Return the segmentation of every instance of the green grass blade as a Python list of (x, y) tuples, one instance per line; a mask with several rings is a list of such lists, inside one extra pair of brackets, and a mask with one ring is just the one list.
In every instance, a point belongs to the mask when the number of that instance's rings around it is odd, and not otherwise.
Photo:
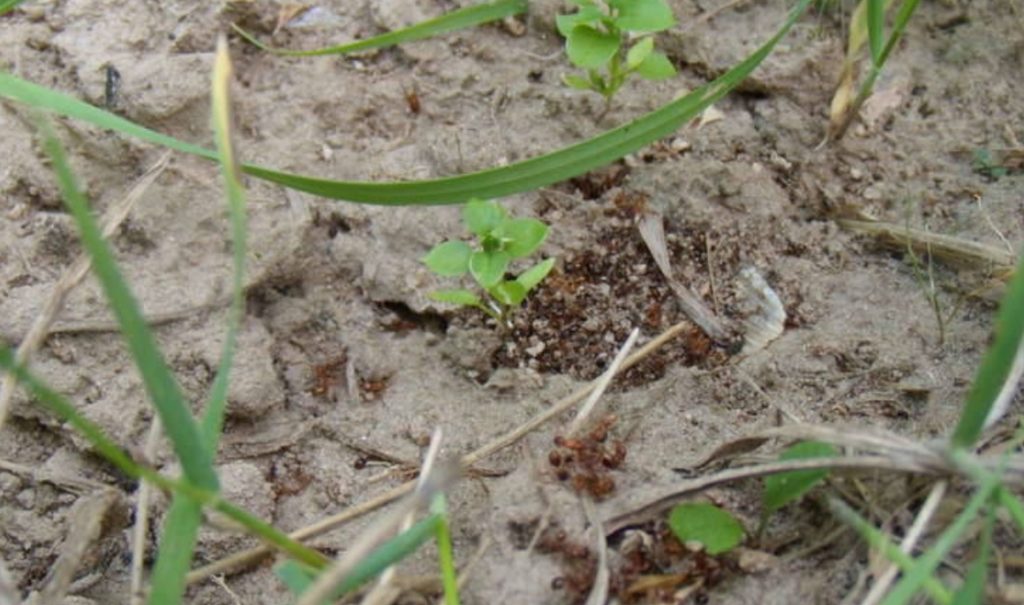
[(927, 580), (933, 577), (935, 570), (944, 558), (978, 516), (983, 506), (989, 502), (998, 486), (998, 480), (991, 478), (981, 485), (958, 516), (940, 536), (932, 547), (928, 549), (904, 575), (883, 601), (882, 605), (902, 605), (908, 603)]
[(195, 485), (186, 480), (171, 479), (160, 474), (151, 468), (136, 462), (129, 456), (96, 425), (86, 418), (62, 396), (49, 388), (23, 366), (16, 364), (13, 352), (5, 346), (0, 346), (0, 368), (12, 372), (19, 383), (27, 388), (34, 398), (34, 402), (51, 412), (85, 436), (95, 450), (131, 478), (146, 480), (165, 491), (183, 494), (193, 500), (224, 514), (244, 527), (253, 535), (258, 537), (268, 544), (304, 563), (315, 568), (322, 568), (328, 562), (321, 554), (295, 541), (250, 513), (220, 498), (216, 492)]
[(980, 435), (987, 417), (1011, 371), (1024, 337), (1024, 262), (1023, 255), (1008, 286), (995, 321), (995, 340), (986, 352), (979, 367), (960, 420), (952, 436), (952, 446), (966, 448), (973, 445)]
[(65, 202), (79, 229), (84, 247), (92, 259), (94, 272), (99, 280), (117, 320), (141, 375), (150, 399), (159, 415), (185, 474), (191, 482), (200, 487), (214, 491), (219, 487), (209, 452), (200, 439), (199, 430), (182, 393), (158, 348), (156, 342), (119, 270), (83, 195), (78, 188), (63, 149), (48, 121), (40, 118), (39, 126), (47, 153), (51, 158)]
[(459, 590), (455, 567), (453, 549), (450, 530), (447, 515), (447, 507), (444, 493), (438, 493), (435, 498), (430, 511), (440, 516), (436, 529), (435, 536), (437, 544), (440, 572), (441, 574), (445, 605), (460, 605)]
[(20, 4), (26, 0), (0, 0), (0, 16), (1, 16), (12, 10)]
[(970, 565), (963, 584), (954, 595), (953, 605), (979, 605), (984, 602), (985, 584), (992, 544), (992, 536), (995, 520), (996, 506), (990, 506), (986, 516), (978, 546), (978, 553), (975, 559)]
[(471, 27), (525, 12), (527, 8), (527, 0), (495, 0), (456, 10), (436, 18), (370, 38), (344, 44), (313, 50), (292, 50), (271, 47), (260, 42), (251, 34), (233, 24), (232, 28), (240, 35), (254, 45), (265, 51), (284, 56), (302, 57), (352, 53), (387, 47), (413, 41), (429, 38), (453, 31)]
[(997, 496), (998, 503), (1007, 510), (1011, 517), (1017, 525), (1019, 531), (1024, 534), (1024, 504), (1011, 492), (1004, 487), (1000, 487)]
[[(201, 427), (202, 439), (208, 451), (216, 452), (224, 417), (230, 373), (243, 307), (242, 289), (244, 276), (246, 229), (244, 192), (237, 172), (231, 140), (228, 91), (231, 69), (225, 41), (222, 36), (218, 42), (212, 86), (212, 113), (216, 144), (226, 188), (232, 232), (233, 248), (233, 296), (228, 315), (227, 332), (219, 366), (209, 394)], [(171, 605), (181, 602), (186, 586), (186, 575), (190, 568), (202, 516), (202, 510), (198, 503), (181, 494), (176, 494), (165, 520), (150, 592), (150, 605)]]
[(232, 301), (228, 316), (227, 333), (223, 347), (220, 365), (209, 395), (202, 425), (203, 439), (210, 451), (215, 453), (223, 422), (224, 410), (226, 405), (229, 375), (237, 340), (237, 334), (244, 311), (244, 298), (243, 294), (247, 239), (246, 199), (238, 168), (232, 138), (232, 126), (229, 91), (232, 70), (226, 41), (223, 37), (219, 40), (212, 85), (213, 127), (227, 196), (233, 246)]
[(202, 508), (199, 503), (180, 493), (176, 493), (165, 517), (158, 548), (158, 553), (151, 575), (148, 601), (149, 605), (176, 605), (182, 602), (187, 585), (186, 576), (191, 564), (202, 519)]
[(904, 0), (894, 20), (893, 29), (882, 51), (879, 55), (876, 63), (879, 70), (887, 60), (892, 51), (903, 35), (911, 17), (919, 4), (919, 0)]
[[(885, 558), (899, 566), (903, 572), (909, 571), (914, 565), (914, 560), (900, 549), (887, 535), (878, 529), (846, 504), (838, 499), (832, 499), (831, 508), (837, 517), (855, 529), (868, 544), (874, 549), (881, 552)], [(922, 587), (927, 591), (934, 601), (942, 605), (949, 605), (952, 601), (953, 595), (943, 584), (933, 577), (929, 576), (924, 581)]]
[[(530, 190), (555, 183), (603, 166), (670, 134), (725, 95), (755, 69), (770, 53), (812, 1), (800, 0), (778, 32), (762, 46), (740, 63), (712, 82), (630, 123), (569, 147), (507, 166), (460, 176), (432, 180), (385, 183), (335, 181), (282, 172), (258, 166), (244, 165), (242, 170), (259, 178), (327, 198), (386, 205), (460, 203), (473, 197), (494, 198)], [(180, 151), (216, 160), (212, 151), (156, 132), (62, 94), (25, 81), (8, 74), (0, 74), (0, 96), (50, 110), (65, 116), (84, 120), (100, 127), (111, 129)]]
[(885, 7), (885, 0), (867, 0), (866, 20), (869, 45), (873, 65), (877, 66), (881, 66), (882, 53), (885, 42), (884, 35)]
[(437, 527), (441, 522), (441, 515), (432, 514), (383, 544), (359, 562), (349, 575), (344, 578), (335, 590), (334, 594), (339, 598), (355, 590), (368, 581), (378, 576), (385, 570), (411, 554), (421, 545), (436, 534)]

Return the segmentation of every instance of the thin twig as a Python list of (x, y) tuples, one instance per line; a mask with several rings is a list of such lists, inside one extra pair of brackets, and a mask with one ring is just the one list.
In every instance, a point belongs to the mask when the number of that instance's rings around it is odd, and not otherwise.
[(639, 328), (634, 328), (606, 371), (599, 377), (596, 386), (578, 412), (567, 431), (567, 436), (575, 436), (581, 429), (594, 410), (598, 401), (605, 391), (619, 370), (633, 346), (639, 334)]
[[(54, 286), (51, 296), (19, 345), (15, 358), (15, 365), (25, 365), (28, 359), (41, 345), (50, 331), (51, 326), (62, 308), (67, 296), (85, 276), (91, 267), (91, 259), (87, 253), (82, 252), (63, 273)], [(166, 168), (171, 152), (168, 151), (143, 175), (123, 198), (109, 208), (105, 215), (102, 233), (105, 238), (109, 238), (127, 217), (132, 208), (145, 192)], [(6, 373), (0, 383), (0, 429), (4, 425), (10, 410), (10, 405), (15, 385), (14, 374)]]
[[(512, 430), (504, 434), (465, 456), (461, 460), (462, 465), (467, 468), (487, 457), (515, 443), (550, 420), (564, 413), (589, 395), (597, 385), (595, 380), (577, 391), (555, 403), (552, 407)], [(368, 501), (289, 534), (289, 538), (302, 541), (322, 534), (389, 503), (412, 491), (416, 486), (416, 481), (408, 481)], [(214, 574), (227, 572), (258, 560), (271, 552), (267, 547), (259, 546), (235, 554), (192, 571), (187, 578), (188, 583), (194, 583)], [(691, 325), (687, 320), (673, 325), (627, 358), (620, 368), (620, 372), (629, 369)]]

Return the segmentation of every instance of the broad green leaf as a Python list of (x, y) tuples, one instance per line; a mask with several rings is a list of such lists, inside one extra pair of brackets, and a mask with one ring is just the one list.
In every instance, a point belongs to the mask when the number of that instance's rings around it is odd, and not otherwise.
[(351, 53), (387, 47), (407, 42), (430, 38), (453, 31), (474, 26), (525, 12), (527, 8), (527, 0), (496, 0), (456, 10), (436, 18), (404, 28), (366, 39), (320, 49), (308, 50), (291, 50), (270, 47), (260, 42), (251, 34), (233, 24), (234, 30), (249, 42), (265, 51), (284, 56), (313, 56)]
[(500, 250), (490, 252), (484, 251), (478, 251), (471, 254), (469, 265), (470, 271), (477, 283), (488, 290), (502, 280), (510, 262), (508, 254)]
[(503, 250), (513, 259), (526, 257), (535, 252), (548, 235), (548, 226), (540, 220), (529, 218), (520, 218), (504, 221), (496, 233), (503, 241)]
[(736, 518), (728, 512), (709, 503), (688, 503), (675, 506), (669, 515), (668, 524), (675, 536), (682, 542), (696, 541), (704, 545), (706, 552), (712, 556), (729, 551), (742, 541), (744, 531), (742, 526)]
[(472, 253), (472, 249), (466, 242), (458, 241), (446, 241), (432, 248), (422, 260), (427, 267), (436, 274), (447, 277), (456, 277), (465, 274), (469, 269), (469, 259)]
[(475, 199), (468, 201), (463, 210), (463, 220), (468, 229), (477, 236), (482, 238), (498, 227), (507, 217), (507, 212), (503, 207), (492, 200), (479, 200)]
[(555, 258), (548, 258), (520, 274), (516, 279), (524, 288), (528, 292), (532, 290), (546, 277), (553, 267), (555, 262)]
[(521, 304), (527, 293), (527, 291), (519, 281), (502, 281), (492, 288), (489, 289), (489, 293), (501, 304), (507, 306), (515, 307)]
[(586, 69), (598, 68), (607, 64), (618, 51), (620, 43), (619, 37), (610, 33), (602, 32), (588, 25), (582, 24), (573, 28), (567, 38), (566, 47), (567, 54), (570, 60), (574, 65)]
[(636, 73), (645, 78), (651, 80), (659, 80), (673, 77), (677, 73), (670, 60), (662, 53), (657, 52), (651, 52), (636, 69)]
[(653, 37), (647, 36), (641, 39), (630, 48), (627, 54), (627, 69), (634, 70), (641, 65), (653, 51), (654, 45)]
[(619, 28), (626, 31), (646, 33), (662, 31), (671, 27), (675, 24), (675, 19), (671, 9), (664, 0), (610, 0), (610, 5), (618, 11), (616, 22)]
[(566, 74), (561, 77), (564, 83), (572, 88), (580, 90), (592, 90), (592, 86), (588, 79), (578, 75), (572, 74)]
[[(757, 50), (717, 79), (672, 102), (631, 122), (560, 150), (512, 164), (463, 175), (430, 180), (390, 182), (337, 181), (275, 170), (264, 166), (242, 165), (245, 172), (258, 178), (311, 194), (338, 200), (387, 205), (415, 205), (460, 203), (472, 198), (497, 198), (550, 185), (601, 167), (672, 133), (723, 97), (753, 71), (769, 54), (807, 8), (812, 0), (799, 0), (779, 30)], [(64, 94), (0, 72), (0, 96), (170, 148), (209, 159), (217, 158), (211, 150), (154, 131)], [(905, 4), (916, 4), (916, 0), (907, 0)]]
[(578, 25), (588, 24), (589, 25), (594, 25), (600, 21), (603, 14), (601, 10), (595, 5), (582, 7), (578, 12), (566, 15), (560, 15), (556, 16), (556, 27), (559, 32), (564, 38), (568, 38), (573, 29)]
[[(827, 469), (793, 471), (772, 475), (765, 478), (763, 498), (765, 508), (768, 513), (772, 513), (780, 509), (787, 504), (798, 499), (828, 475)], [(837, 455), (835, 448), (828, 444), (819, 442), (805, 441), (796, 444), (786, 449), (780, 456), (779, 460), (790, 460), (827, 457), (832, 457)]]
[(481, 299), (474, 293), (468, 290), (462, 289), (456, 289), (452, 290), (440, 290), (429, 293), (428, 297), (435, 301), (460, 305), (477, 307), (482, 305)]

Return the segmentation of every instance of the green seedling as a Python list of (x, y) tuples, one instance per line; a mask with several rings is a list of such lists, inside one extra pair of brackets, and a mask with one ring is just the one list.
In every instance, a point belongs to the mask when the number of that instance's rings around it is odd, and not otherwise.
[(710, 503), (687, 503), (678, 505), (671, 510), (668, 520), (668, 524), (674, 535), (683, 543), (695, 541), (703, 545), (706, 552), (711, 555), (722, 554), (736, 547), (743, 540), (744, 530), (739, 521), (730, 513)]
[(995, 181), (1002, 177), (1006, 176), (1009, 172), (1008, 168), (1002, 165), (993, 159), (993, 155), (988, 149), (982, 148), (978, 148), (973, 151), (972, 156), (972, 167), (975, 172), (984, 176), (993, 181)]
[(460, 240), (448, 240), (434, 247), (422, 260), (435, 273), (444, 277), (460, 277), (469, 273), (484, 292), (483, 297), (468, 289), (451, 289), (432, 292), (430, 296), (433, 300), (478, 308), (493, 318), (501, 325), (508, 328), (509, 312), (520, 305), (527, 295), (547, 276), (554, 264), (554, 259), (547, 259), (522, 272), (513, 279), (505, 279), (512, 261), (530, 256), (535, 252), (547, 236), (548, 226), (540, 220), (529, 218), (511, 218), (503, 207), (492, 201), (470, 200), (463, 209), (463, 220), (467, 229), (476, 236), (476, 247)]
[(654, 50), (653, 34), (667, 29), (675, 25), (675, 18), (665, 0), (569, 0), (578, 8), (576, 13), (557, 16), (557, 29), (566, 40), (566, 50), (569, 60), (576, 66), (586, 71), (586, 77), (575, 74), (567, 74), (562, 78), (568, 86), (582, 90), (591, 90), (600, 94), (606, 99), (606, 110), (612, 99), (630, 75), (634, 73), (646, 79), (655, 80), (666, 79), (676, 74), (675, 68), (664, 54)]

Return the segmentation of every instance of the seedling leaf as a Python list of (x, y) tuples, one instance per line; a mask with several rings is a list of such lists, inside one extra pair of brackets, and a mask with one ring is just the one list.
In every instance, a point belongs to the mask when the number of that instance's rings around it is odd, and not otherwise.
[(495, 251), (476, 251), (471, 255), (469, 265), (470, 271), (476, 281), (485, 289), (489, 289), (502, 280), (507, 269), (510, 260), (507, 253), (499, 250)]
[(637, 69), (648, 57), (653, 52), (654, 42), (652, 37), (648, 36), (643, 38), (632, 46), (627, 53), (627, 68), (631, 70)]
[(494, 202), (474, 199), (467, 202), (463, 210), (463, 220), (470, 231), (481, 238), (489, 234), (500, 225), (507, 215), (505, 209)]
[(712, 556), (729, 551), (742, 541), (744, 530), (738, 520), (727, 511), (708, 503), (688, 503), (679, 505), (672, 509), (668, 521), (669, 527), (681, 542), (696, 541), (704, 545), (706, 552)]
[(521, 274), (517, 277), (516, 281), (520, 283), (527, 292), (531, 291), (534, 288), (543, 280), (554, 266), (555, 259), (549, 258), (534, 266)]
[(611, 0), (609, 4), (618, 11), (616, 22), (618, 27), (626, 31), (644, 33), (662, 31), (671, 27), (675, 24), (675, 18), (668, 4), (663, 0)]
[(282, 581), (293, 595), (300, 595), (314, 583), (314, 572), (295, 561), (288, 560), (274, 567), (274, 574)]
[(518, 306), (523, 300), (527, 294), (527, 290), (519, 281), (502, 281), (494, 287), (489, 290), (490, 293), (500, 304), (511, 307)]
[(464, 289), (455, 289), (453, 290), (441, 290), (432, 292), (427, 296), (435, 301), (460, 305), (465, 306), (474, 306), (478, 307), (482, 306), (482, 300), (474, 293)]
[(566, 49), (570, 61), (579, 67), (586, 69), (593, 69), (601, 67), (608, 63), (617, 52), (620, 44), (619, 36), (600, 31), (588, 25), (581, 24), (574, 27), (567, 37)]
[(596, 23), (601, 19), (602, 15), (601, 10), (595, 5), (591, 4), (586, 6), (582, 6), (578, 12), (566, 15), (558, 15), (556, 18), (556, 26), (559, 32), (563, 37), (568, 38), (574, 28), (578, 25)]
[(473, 250), (466, 242), (458, 241), (446, 241), (434, 247), (422, 260), (430, 270), (439, 275), (447, 277), (456, 277), (465, 274), (469, 269), (469, 260)]
[[(765, 480), (763, 499), (765, 509), (769, 513), (773, 513), (793, 501), (797, 500), (827, 476), (828, 470), (816, 470), (794, 471), (769, 476)], [(780, 456), (780, 460), (789, 460), (836, 456), (837, 452), (831, 445), (819, 442), (807, 441), (795, 444), (784, 451)]]
[(533, 253), (547, 237), (548, 231), (548, 226), (540, 220), (529, 218), (506, 220), (498, 230), (498, 235), (504, 242), (504, 250), (513, 259), (526, 257)]
[(672, 77), (676, 74), (676, 70), (670, 60), (663, 53), (657, 52), (652, 52), (636, 69), (636, 73), (648, 80), (660, 80)]

